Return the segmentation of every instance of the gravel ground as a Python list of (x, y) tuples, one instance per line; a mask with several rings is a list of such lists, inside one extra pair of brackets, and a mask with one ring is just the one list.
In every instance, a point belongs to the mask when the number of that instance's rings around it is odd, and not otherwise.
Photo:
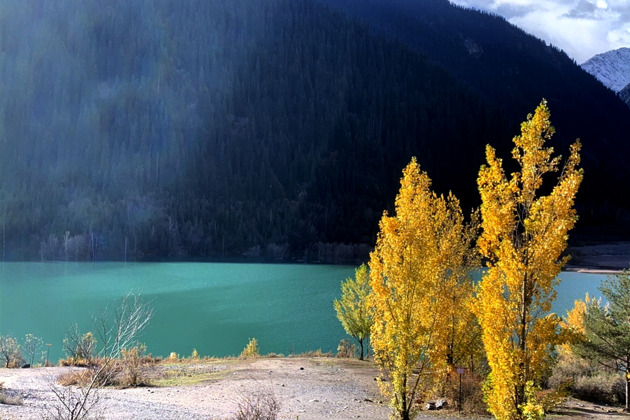
[[(107, 388), (98, 390), (99, 402), (91, 412), (91, 418), (119, 420), (185, 420), (233, 419), (242, 400), (258, 394), (273, 395), (280, 405), (279, 419), (306, 420), (335, 419), (342, 420), (349, 419), (386, 420), (391, 412), (379, 392), (375, 378), (379, 374), (372, 363), (343, 359), (315, 357), (265, 358), (245, 360), (216, 360), (207, 362), (172, 364), (162, 363), (152, 367), (148, 373), (158, 383), (158, 379), (168, 377), (177, 382), (176, 386), (158, 386), (123, 389)], [(0, 382), (4, 383), (5, 395), (22, 398), (23, 405), (0, 405), (0, 419), (46, 419), (59, 403), (52, 391), (56, 378), (77, 368), (55, 367), (26, 369), (0, 369)], [(550, 416), (551, 419), (562, 420), (576, 419), (587, 420), (620, 420), (629, 416), (618, 409), (570, 399), (559, 412)], [(455, 411), (439, 412), (421, 412), (417, 418), (442, 420), (461, 419)]]
[[(234, 416), (240, 401), (258, 393), (273, 395), (280, 403), (280, 419), (388, 419), (389, 410), (379, 393), (375, 378), (377, 372), (371, 363), (330, 358), (262, 358), (253, 360), (237, 361), (213, 367), (216, 377), (194, 385), (147, 387), (127, 389), (101, 389), (98, 393), (100, 400), (94, 411), (97, 416), (104, 419), (166, 420), (171, 419), (228, 419)], [(17, 369), (0, 369), (0, 376), (8, 395), (22, 397), (23, 405), (0, 405), (0, 419), (37, 419), (46, 418), (48, 411), (58, 402), (50, 388), (56, 377), (72, 368), (55, 367), (51, 368)], [(199, 374), (204, 365), (188, 365), (178, 367), (186, 375)]]

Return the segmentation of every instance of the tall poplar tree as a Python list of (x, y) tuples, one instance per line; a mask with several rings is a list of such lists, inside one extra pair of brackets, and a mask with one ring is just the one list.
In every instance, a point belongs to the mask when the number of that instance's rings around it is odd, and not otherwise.
[(382, 392), (391, 398), (391, 404), (397, 417), (405, 420), (410, 419), (416, 409), (419, 396), (441, 381), (448, 369), (449, 356), (452, 360), (453, 343), (450, 339), (452, 314), (465, 310), (465, 299), (453, 296), (453, 290), (471, 290), (458, 285), (471, 282), (467, 265), (473, 242), (471, 230), (465, 223), (458, 201), (453, 195), (437, 196), (430, 188), (431, 182), (427, 174), (421, 171), (415, 159), (404, 169), (400, 190), (395, 202), (395, 216), (383, 215), (375, 249), (371, 254), (369, 265), (372, 292), (369, 297), (373, 322), (370, 340), (374, 351), (374, 358), (387, 380), (379, 382)]
[(548, 314), (556, 294), (553, 287), (560, 281), (557, 277), (568, 258), (561, 256), (567, 245), (568, 233), (578, 219), (574, 207), (574, 199), (582, 179), (582, 170), (578, 169), (580, 144), (577, 140), (570, 148), (570, 155), (549, 195), (540, 195), (540, 189), (549, 173), (558, 171), (560, 156), (552, 157), (553, 149), (544, 144), (554, 133), (547, 104), (544, 100), (521, 126), (521, 135), (515, 137), (512, 155), (521, 169), (507, 177), (494, 149), (487, 145), (486, 152), (487, 164), (480, 168), (478, 183), (481, 199), (482, 232), (478, 244), (481, 253), (487, 260), (487, 269), (479, 286), (475, 308), (482, 330), (482, 336), (491, 372), (485, 388), (489, 411), (498, 419), (522, 419), (534, 402), (528, 400), (527, 387), (539, 384), (548, 365), (550, 355), (557, 338), (558, 317), (554, 314)]

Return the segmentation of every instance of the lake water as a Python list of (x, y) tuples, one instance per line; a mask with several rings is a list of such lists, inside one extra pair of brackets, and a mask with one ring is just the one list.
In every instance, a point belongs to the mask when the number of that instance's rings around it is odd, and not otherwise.
[[(121, 297), (131, 291), (151, 302), (156, 314), (149, 327), (140, 339), (152, 354), (165, 356), (174, 351), (183, 356), (190, 355), (194, 347), (202, 355), (217, 356), (238, 355), (252, 337), (257, 338), (261, 351), (288, 354), (312, 350), (335, 351), (339, 341), (346, 336), (335, 315), (332, 300), (340, 296), (340, 283), (355, 272), (353, 266), (202, 263), (0, 263), (0, 334), (9, 334), (22, 339), (27, 332), (43, 338), (45, 343), (51, 343), (50, 360), (62, 358), (62, 340), (68, 327), (76, 322), (83, 333), (91, 329), (91, 316), (107, 306), (114, 307)], [(565, 272), (561, 276), (562, 280), (554, 310), (564, 315), (576, 299), (583, 299), (586, 292), (599, 297), (598, 287), (604, 275)]]

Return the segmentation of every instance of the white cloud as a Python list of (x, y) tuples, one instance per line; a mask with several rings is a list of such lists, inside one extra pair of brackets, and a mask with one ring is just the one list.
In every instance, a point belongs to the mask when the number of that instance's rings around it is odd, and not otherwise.
[(630, 1), (626, 0), (451, 0), (454, 4), (489, 11), (505, 17), (508, 21), (530, 33), (562, 49), (571, 57), (580, 63), (599, 53), (622, 47), (630, 47)]

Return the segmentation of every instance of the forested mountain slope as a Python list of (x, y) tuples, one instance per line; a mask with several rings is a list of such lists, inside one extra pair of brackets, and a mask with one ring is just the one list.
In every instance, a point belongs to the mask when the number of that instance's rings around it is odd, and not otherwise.
[(630, 107), (630, 84), (629, 84), (623, 88), (619, 93), (620, 98)]
[[(541, 93), (514, 116), (512, 104), (501, 105), (402, 43), (387, 40), (314, 1), (266, 0), (227, 2), (221, 0), (102, 2), (5, 0), (0, 7), (0, 205), (4, 259), (210, 258), (238, 256), (305, 259), (312, 261), (347, 261), (364, 256), (373, 242), (381, 212), (392, 205), (402, 168), (414, 154), (434, 179), (438, 192), (455, 191), (467, 209), (478, 203), (475, 180), (486, 142), (508, 141), (518, 130), (513, 121), (521, 121), (545, 95), (549, 98), (553, 122), (561, 107), (554, 108), (555, 97)], [(616, 139), (606, 134), (620, 126), (603, 127), (597, 141), (607, 146), (589, 152), (604, 164), (615, 158)], [(585, 195), (584, 208), (598, 213), (599, 198)], [(616, 203), (604, 208), (617, 215), (626, 211)], [(584, 110), (571, 117), (582, 123), (590, 113)]]
[[(478, 145), (498, 132), (507, 133), (506, 124), (446, 73), (401, 45), (377, 39), (345, 18), (308, 1), (124, 1), (102, 3), (44, 0), (31, 2), (5, 1), (0, 11), (1, 60), (0, 143), (3, 223), (7, 257), (48, 259), (206, 257), (243, 255), (329, 259), (347, 259), (372, 244), (380, 213), (392, 202), (402, 166), (416, 154), (442, 187), (458, 184), (460, 172), (473, 174), (484, 152)], [(474, 191), (474, 177), (467, 177), (459, 190)], [(323, 243), (366, 244), (358, 247), (331, 247)]]
[[(518, 125), (535, 107), (543, 97), (547, 99), (552, 113), (552, 122), (558, 130), (553, 143), (566, 154), (566, 145), (581, 137), (584, 146), (583, 155), (586, 173), (577, 204), (582, 218), (577, 229), (596, 224), (627, 225), (630, 220), (628, 195), (623, 193), (630, 182), (630, 111), (614, 93), (604, 87), (563, 52), (513, 26), (502, 17), (453, 5), (446, 0), (319, 0), (334, 9), (342, 10), (350, 16), (368, 25), (374, 32), (398, 40), (416, 51), (420, 52), (455, 76), (457, 80), (479, 94), (492, 105), (501, 109), (513, 128), (513, 134), (518, 134)], [(504, 141), (504, 155), (511, 146), (509, 137), (491, 141)]]

